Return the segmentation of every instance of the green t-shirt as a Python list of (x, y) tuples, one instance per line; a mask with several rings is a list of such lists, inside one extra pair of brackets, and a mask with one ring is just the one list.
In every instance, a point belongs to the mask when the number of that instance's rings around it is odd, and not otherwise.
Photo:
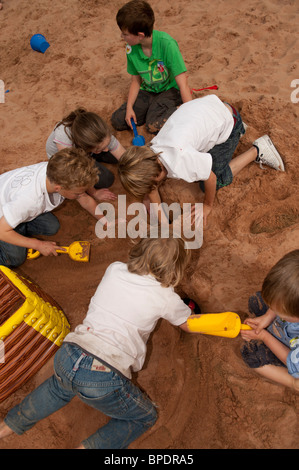
[(141, 89), (146, 91), (158, 93), (173, 88), (178, 88), (175, 79), (176, 76), (187, 71), (186, 67), (177, 43), (171, 36), (164, 32), (154, 30), (152, 38), (152, 53), (151, 57), (147, 57), (143, 52), (140, 44), (132, 46), (127, 45), (126, 49), (127, 55), (127, 70), (130, 75), (140, 75), (142, 79)]

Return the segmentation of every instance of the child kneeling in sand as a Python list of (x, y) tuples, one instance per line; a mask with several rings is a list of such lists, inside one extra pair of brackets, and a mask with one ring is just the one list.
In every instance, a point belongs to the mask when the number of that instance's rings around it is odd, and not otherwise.
[(232, 183), (233, 179), (245, 166), (254, 161), (284, 172), (284, 164), (279, 154), (268, 136), (264, 136), (256, 140), (250, 149), (232, 159), (235, 150), (238, 144), (240, 137), (245, 131), (240, 114), (230, 105), (222, 102), (216, 95), (211, 95), (182, 104), (169, 118), (157, 135), (152, 139), (150, 148), (144, 147), (131, 147), (120, 158), (118, 168), (121, 181), (125, 189), (134, 196), (142, 200), (147, 197), (150, 203), (162, 203), (158, 188), (165, 178), (183, 179), (188, 182), (200, 181), (200, 187), (205, 193), (203, 204), (203, 210), (204, 224), (212, 208), (217, 190)]
[(167, 33), (153, 29), (155, 20), (155, 14), (148, 2), (141, 0), (132, 0), (121, 7), (117, 14), (116, 20), (121, 32), (121, 37), (126, 41), (127, 71), (131, 76), (131, 83), (126, 103), (113, 113), (111, 121), (114, 128), (121, 131), (132, 128), (131, 119), (139, 126), (145, 124), (150, 133), (158, 132), (172, 113), (184, 102), (191, 101), (192, 97), (187, 78), (187, 70), (177, 42)]
[(111, 132), (106, 122), (96, 113), (87, 111), (82, 108), (77, 108), (57, 123), (54, 129), (48, 138), (46, 144), (46, 152), (49, 159), (58, 151), (64, 148), (81, 148), (91, 155), (99, 169), (99, 177), (94, 187), (89, 189), (88, 194), (100, 201), (104, 200), (115, 199), (116, 197), (112, 192), (107, 189), (114, 183), (114, 174), (102, 163), (113, 164), (117, 164), (120, 157), (124, 152), (124, 148)]
[(99, 220), (102, 216), (95, 216), (96, 202), (86, 192), (98, 179), (98, 169), (92, 159), (82, 149), (63, 149), (55, 154), (48, 162), (43, 162), (13, 170), (0, 175), (0, 264), (9, 267), (16, 267), (21, 265), (26, 259), (28, 249), (38, 250), (44, 256), (53, 255), (58, 256), (56, 251), (59, 247), (55, 242), (38, 240), (35, 236), (40, 235), (51, 236), (56, 234), (60, 227), (57, 217), (50, 212), (56, 208), (66, 199), (77, 199), (82, 206)]
[(185, 268), (190, 258), (190, 252), (186, 251), (183, 239), (170, 237), (168, 238), (143, 238), (130, 250), (128, 263), (114, 262), (107, 269), (90, 303), (88, 311), (83, 323), (77, 326), (74, 331), (67, 335), (62, 346), (56, 354), (54, 362), (55, 374), (47, 380), (9, 412), (0, 426), (0, 439), (14, 432), (20, 435), (31, 428), (40, 420), (48, 416), (64, 406), (77, 395), (83, 402), (95, 408), (110, 417), (110, 421), (85, 440), (78, 448), (99, 449), (116, 449), (125, 448), (154, 424), (157, 418), (156, 407), (140, 389), (131, 382), (132, 371), (136, 372), (142, 369), (146, 355), (146, 344), (160, 317), (188, 332), (187, 319), (191, 313), (190, 309), (174, 290), (183, 277)]
[(246, 342), (242, 348), (242, 357), (249, 367), (254, 369), (265, 378), (286, 386), (298, 392), (299, 388), (299, 250), (295, 250), (287, 254), (274, 265), (267, 275), (263, 283), (262, 290), (249, 299), (249, 312), (257, 317), (244, 320), (254, 330), (242, 330), (241, 335)]

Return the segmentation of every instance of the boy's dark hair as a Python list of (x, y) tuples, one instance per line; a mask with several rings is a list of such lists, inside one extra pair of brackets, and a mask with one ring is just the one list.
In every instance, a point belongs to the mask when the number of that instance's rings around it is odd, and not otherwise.
[(290, 317), (299, 317), (299, 248), (287, 254), (276, 263), (269, 272), (264, 280), (261, 293), (264, 300), (271, 309)]
[(119, 27), (121, 31), (127, 30), (129, 33), (137, 36), (139, 32), (144, 33), (145, 37), (149, 37), (152, 35), (155, 18), (154, 13), (150, 5), (146, 2), (142, 0), (132, 0), (125, 4), (118, 12), (116, 16), (116, 20)]

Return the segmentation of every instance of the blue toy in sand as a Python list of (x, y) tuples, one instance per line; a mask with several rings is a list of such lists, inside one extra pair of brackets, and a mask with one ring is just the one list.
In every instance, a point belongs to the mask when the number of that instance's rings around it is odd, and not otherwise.
[(40, 34), (36, 34), (31, 37), (30, 42), (31, 48), (36, 51), (43, 53), (47, 50), (50, 45), (46, 40), (44, 36)]
[(132, 141), (132, 144), (135, 146), (141, 146), (145, 145), (145, 140), (143, 136), (139, 135), (138, 134), (135, 123), (133, 119), (134, 118), (131, 118), (132, 128), (133, 126), (134, 137)]

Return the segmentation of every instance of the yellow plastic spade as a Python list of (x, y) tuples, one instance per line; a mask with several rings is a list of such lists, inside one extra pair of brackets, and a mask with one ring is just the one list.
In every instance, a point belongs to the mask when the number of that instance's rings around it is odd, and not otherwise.
[(187, 324), (190, 331), (211, 335), (231, 338), (235, 338), (239, 334), (241, 329), (244, 330), (251, 330), (252, 328), (248, 325), (240, 323), (242, 322), (238, 314), (233, 312), (222, 312), (224, 313), (209, 314), (195, 315), (191, 315), (187, 320)]
[[(56, 253), (67, 253), (72, 260), (82, 262), (88, 262), (90, 253), (90, 242), (84, 241), (75, 241), (69, 247), (65, 246), (59, 247), (62, 249), (56, 249)], [(35, 259), (40, 256), (40, 252), (32, 250), (33, 249), (28, 249), (27, 255), (27, 259)]]

